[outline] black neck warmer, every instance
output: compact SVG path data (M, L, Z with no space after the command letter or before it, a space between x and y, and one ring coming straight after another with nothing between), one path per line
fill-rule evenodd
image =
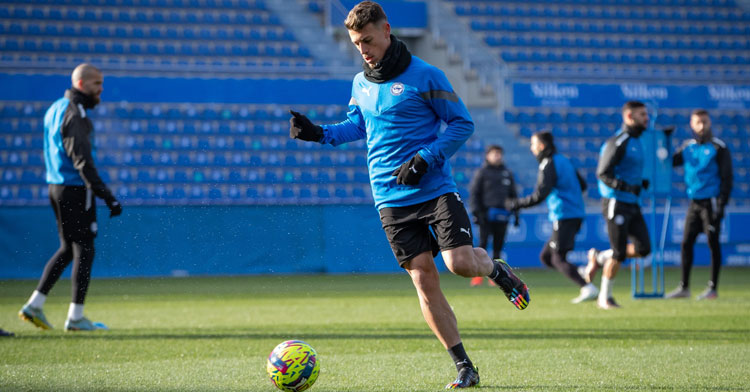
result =
M364 75L367 80L374 83L383 83L403 73L410 64L411 60L411 54L404 43L391 34L390 37L391 43L384 55L383 59L372 68L364 61L363 64Z
M65 91L65 97L69 99L76 104L80 104L86 109L90 109L94 108L97 104L92 97L86 94L75 88L71 88Z
M646 127L638 126L633 126L623 125L623 127L625 131L626 132L633 137L638 138L639 138L644 131L645 131Z

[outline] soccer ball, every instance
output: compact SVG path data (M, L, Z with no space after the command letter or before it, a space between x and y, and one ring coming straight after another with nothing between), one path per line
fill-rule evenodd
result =
M316 351L309 345L302 341L294 340L290 340L281 343L275 347L268 357L266 369L271 380L277 388L283 391L290 391L297 392L306 390L312 386L319 375L320 367Z

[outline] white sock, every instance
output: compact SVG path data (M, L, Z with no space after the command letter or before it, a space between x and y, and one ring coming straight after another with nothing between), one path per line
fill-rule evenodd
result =
M606 302L609 297L610 299L614 280L614 279L611 280L603 276L602 275L601 283L601 287L598 298L598 302Z
M597 254L596 261L599 266L603 266L606 262L608 259L612 258L613 253L612 249L606 249L608 250L601 251Z
M32 307L41 309L43 306L46 300L46 295L36 290L35 290L30 297L27 303L27 305L31 306Z
M82 318L83 317L83 313L84 305L82 304L70 303L68 314L68 319L71 320L78 320Z

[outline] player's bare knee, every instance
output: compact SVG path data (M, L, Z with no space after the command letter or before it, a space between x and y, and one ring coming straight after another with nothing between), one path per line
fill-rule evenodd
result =
M428 293L436 289L440 290L439 289L439 276L436 270L423 270L414 270L410 271L410 275L412 279L414 285L416 289L420 292L424 293Z
M477 276L475 261L475 256L472 254L458 253L460 254L454 254L449 263L446 264L451 272L459 276L466 277L472 277Z
M483 248L479 247L474 247L476 248L472 248L472 250L474 253L475 257L480 258L488 258L490 257L488 252Z

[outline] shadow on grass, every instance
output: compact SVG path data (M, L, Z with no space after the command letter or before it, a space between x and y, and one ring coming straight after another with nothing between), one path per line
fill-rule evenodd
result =
M298 331L292 328L284 331L262 331L234 329L222 331L215 329L208 331L197 329L170 330L169 332L156 330L120 330L66 333L42 333L30 335L20 335L16 339L42 340L55 339L69 339L142 340L156 339L191 340L240 339L286 339L290 336L302 336L307 339L360 339L389 340L436 339L428 329L360 329L349 331L338 330L327 332ZM577 339L651 341L655 340L668 341L731 341L744 342L750 340L750 329L723 330L661 329L608 329L604 331L563 328L537 329L525 328L521 331L502 330L486 328L466 328L461 331L462 338L473 339L512 340L562 340Z

